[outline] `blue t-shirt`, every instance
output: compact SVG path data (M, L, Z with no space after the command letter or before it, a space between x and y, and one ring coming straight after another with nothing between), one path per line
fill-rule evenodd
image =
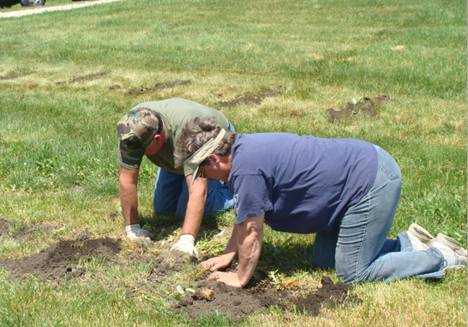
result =
M370 143L353 139L330 139L284 133L258 133L256 134L237 134L232 149L232 165L228 184L234 196L234 203L238 223L243 223L246 219L264 214L266 223L274 230L297 233L307 233L318 232L332 228L342 217L347 209L358 202L369 190L374 182L377 170L377 155L375 147Z

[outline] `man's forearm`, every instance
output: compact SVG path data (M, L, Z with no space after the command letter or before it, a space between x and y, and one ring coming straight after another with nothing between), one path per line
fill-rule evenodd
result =
M201 194L194 194L189 196L189 199L187 205L184 221L182 229L182 234L189 234L195 237L198 233L202 220L204 212L204 208L206 197Z
M231 253L232 253L236 254L238 251L238 240L239 228L237 224L235 224L232 231L231 236L231 237L228 242L224 251L224 254Z
M204 212L205 203L207 195L207 180L203 178L199 178L192 184L191 178L187 179L189 192L189 196L185 214L184 221L182 229L182 234L189 234L195 237L198 233L202 220Z
M120 189L120 200L121 204L122 212L124 219L125 225L136 224L139 222L138 215L138 205L137 188L132 186L128 186L124 188L122 186Z
M238 265L238 276L241 286L245 286L252 276L260 258L263 235L263 217L257 217L255 218L250 218L239 226L238 247L239 264Z

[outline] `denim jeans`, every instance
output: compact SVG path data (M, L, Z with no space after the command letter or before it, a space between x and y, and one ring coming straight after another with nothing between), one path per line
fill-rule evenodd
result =
M184 176L172 173L167 170L160 168L157 174L155 186L153 203L155 212L166 214L174 214L179 217L184 218L188 199L188 187ZM208 179L208 189L207 198L205 204L205 215L215 214L224 211L233 207L233 196L226 185L217 180Z
M332 231L317 233L313 251L313 259L315 264L324 268L335 268L337 274L346 282L354 282L380 280L388 281L413 276L425 278L442 278L444 274L443 269L445 264L442 254L437 250L430 248L426 250L414 251L409 240L406 232L400 233L396 239L386 239L392 224L400 196L401 186L401 177L399 167L393 158L384 150L375 145L378 155L378 169L374 185L364 197L356 204L348 208L339 225Z

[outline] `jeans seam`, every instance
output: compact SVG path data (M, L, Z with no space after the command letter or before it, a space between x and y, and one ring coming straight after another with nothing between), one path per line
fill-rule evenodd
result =
M361 253L363 246L364 240L366 239L368 230L369 222L369 214L370 202L372 199L372 197L369 197L369 198L365 203L366 208L365 213L365 224L363 234L363 236L360 243L358 251L358 257L355 265L353 274L354 276L353 280L361 279L358 275L357 267L361 267L361 261L362 257Z

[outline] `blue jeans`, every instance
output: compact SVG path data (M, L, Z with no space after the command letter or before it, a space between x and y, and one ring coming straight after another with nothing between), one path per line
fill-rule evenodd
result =
M443 269L445 264L442 254L437 250L430 248L426 250L414 251L409 240L406 232L400 233L396 239L387 239L394 217L400 196L401 186L401 177L399 167L393 158L384 150L376 146L378 157L378 169L374 185L364 197L356 204L348 208L339 225L332 231L317 233L313 251L313 259L315 264L324 268L335 268L337 274L346 282L354 282L380 280L388 281L413 276L425 278L442 278L444 274Z
M155 212L165 214L174 214L179 217L184 217L188 199L188 187L184 176L175 174L167 170L160 168L157 174L154 193L153 207ZM207 198L205 204L205 215L215 214L224 211L233 207L233 196L226 185L217 180L208 179L208 189Z

